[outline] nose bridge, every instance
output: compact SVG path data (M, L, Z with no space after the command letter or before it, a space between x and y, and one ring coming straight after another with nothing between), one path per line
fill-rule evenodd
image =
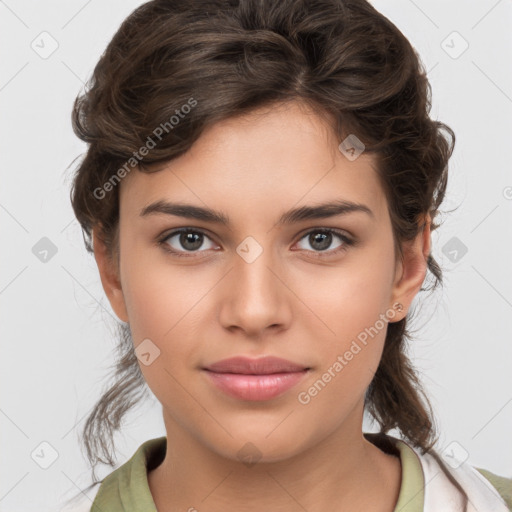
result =
M280 325L288 322L285 286L277 276L280 274L279 267L276 263L275 253L270 246L266 247L253 237L249 236L238 245L227 285L227 296L222 308L221 321L225 327L237 326L248 332L256 333L261 330L273 325ZM267 242L269 241L272 237L266 237Z

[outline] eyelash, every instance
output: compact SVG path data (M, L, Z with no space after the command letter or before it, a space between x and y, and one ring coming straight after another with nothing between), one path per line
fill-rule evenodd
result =
M319 251L307 251L315 253L314 257L323 258L329 257L340 254L345 251L350 247L356 245L356 240L350 238L343 232L333 228L313 228L301 236L298 241L302 240L309 235L313 233L332 234L336 235L343 243L341 246L333 250ZM166 234L158 239L158 245L162 246L164 250L173 256L182 257L193 257L194 254L202 251L189 251L188 254L183 251L178 251L171 249L167 241L175 235L183 233L198 233L210 239L211 239L205 232L200 229L194 228L180 228Z

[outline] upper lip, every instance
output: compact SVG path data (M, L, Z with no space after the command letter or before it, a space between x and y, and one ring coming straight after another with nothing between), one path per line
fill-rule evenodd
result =
M309 369L309 367L280 358L272 356L267 356L256 359L243 356L238 356L218 361L204 368L204 369L218 373L226 373L249 374L259 375L277 373L285 373L303 371Z

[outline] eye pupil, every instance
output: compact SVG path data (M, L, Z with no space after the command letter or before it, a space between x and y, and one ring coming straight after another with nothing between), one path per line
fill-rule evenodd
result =
M186 232L180 234L180 244L188 250L194 250L200 248L202 244L202 234L193 232ZM190 243L188 242L192 243L192 247L186 244Z
M324 233L318 232L310 235L310 242L312 245L312 247L314 247L318 250L326 250L331 244L332 233ZM320 242L320 246L315 246L314 244L318 242Z

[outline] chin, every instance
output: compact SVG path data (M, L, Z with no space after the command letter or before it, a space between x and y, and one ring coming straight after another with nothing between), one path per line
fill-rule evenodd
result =
M273 463L285 461L295 456L303 450L307 449L307 440L303 438L304 432L303 428L300 429L302 436L299 431L292 432L288 429L284 429L278 433L279 427L272 432L267 423L265 427L259 430L253 427L236 431L228 428L233 437L228 439L224 435L221 443L216 440L211 442L210 447L216 452L223 457L237 462L241 462L250 467L256 463Z

